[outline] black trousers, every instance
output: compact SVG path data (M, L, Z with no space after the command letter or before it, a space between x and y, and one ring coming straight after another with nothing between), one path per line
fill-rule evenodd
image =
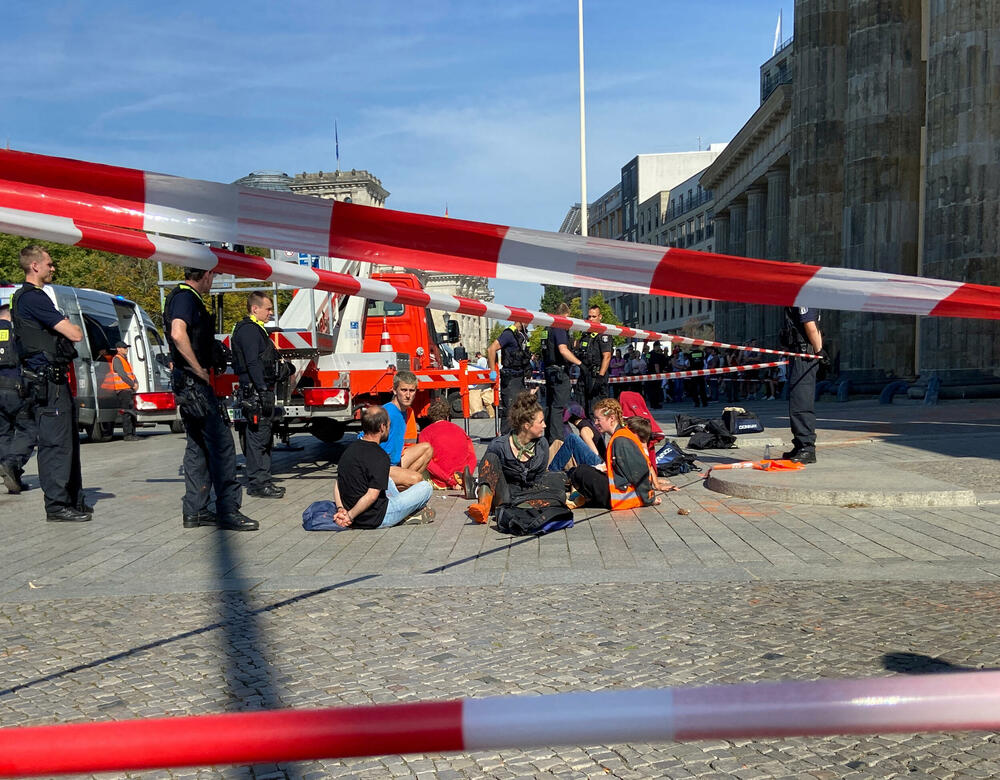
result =
M119 413L122 418L123 435L130 436L135 434L136 426L136 413L134 401L134 391L130 390L118 390L116 394L118 401Z
M526 390L523 374L508 372L500 370L500 407L498 411L500 418L500 434L509 434L510 428L508 416L510 408L517 397Z
M607 396L607 377L598 375L595 371L585 370L581 371L581 377L584 392L583 397L583 404L588 417L592 416L594 404Z
M236 478L236 460L233 436L210 388L200 383L192 388L192 392L199 393L210 412L204 416L196 416L186 412L182 405L181 414L185 426L187 442L183 460L185 480L185 494L182 502L184 515L193 515L207 509L213 487L216 495L215 510L220 515L225 515L240 509L243 494Z
M607 474L591 466L581 465L573 469L572 478L573 487L587 500L587 506L611 508L611 498L610 487Z
M272 483L271 466L271 457L273 441L272 430L272 418L261 415L256 424L247 421L245 434L246 442L244 453L246 460L246 469L249 488L253 490L261 490Z
M546 367L545 373L546 381L546 430L545 437L550 442L564 439L564 426L563 417L566 409L570 402L572 386L570 378L564 367Z
M82 483L77 408L71 394L68 382L59 383L47 382L47 395L44 403L39 402L33 409L37 434L37 460L39 478L43 492L46 512L51 513L67 507L76 508L81 500Z
M28 400L21 398L18 390L12 387L0 387L0 462L9 467L19 479L35 446L36 436L36 427L32 405Z
M815 359L810 360L798 358L791 358L788 380L789 386L789 414L793 448L798 450L815 448L816 439L815 392L819 361Z

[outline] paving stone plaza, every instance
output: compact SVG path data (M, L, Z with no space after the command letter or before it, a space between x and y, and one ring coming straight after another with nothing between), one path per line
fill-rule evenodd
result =
M0 681L0 724L7 726L501 695L799 679L882 676L1000 667L1000 644L993 623L1000 605L1000 468L993 452L1000 424L1000 402L953 402L936 406L820 403L820 463L808 468L811 491L859 473L904 474L952 486L952 499L936 506L812 504L729 497L707 490L699 474L675 478L682 491L665 496L663 506L615 514L582 509L576 527L541 538L514 539L465 519L465 502L447 491L435 491L436 522L381 531L306 534L301 528L301 511L313 500L331 497L338 448L297 435L303 450L279 452L274 470L289 492L284 500L245 499L244 512L262 522L257 534L180 527L182 436L146 430L141 441L83 445L84 483L97 514L89 525L46 524L32 460L26 478L36 488L20 496L0 495L0 647L5 673ZM987 733L932 734L595 745L463 754L394 756L262 766L219 766L99 777L364 778L692 777L992 777L1000 774L1000 737ZM789 439L783 404L759 403L768 432L734 450L705 454L704 463L761 458L765 442Z

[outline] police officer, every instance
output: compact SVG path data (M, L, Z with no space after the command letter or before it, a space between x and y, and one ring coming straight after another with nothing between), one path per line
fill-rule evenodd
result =
M568 333L565 329L550 328L543 344L543 355L545 367L546 395L546 437L551 443L557 440L563 440L564 421L563 417L571 397L571 381L569 371L570 365L581 366L581 361L574 355L569 346ZM570 312L569 306L564 302L558 305L555 315L561 317L567 317Z
M287 364L279 360L279 354L265 327L273 317L273 301L265 294L255 290L247 298L247 316L237 323L232 333L233 366L239 377L240 397L246 423L246 440L245 449L249 496L278 499L284 497L285 489L274 484L271 472L272 422L275 405L275 384L288 376L284 369Z
M172 381L186 432L187 442L183 462L185 477L185 493L182 504L184 529L212 524L225 529L244 531L258 530L259 523L239 512L242 498L240 485L236 478L236 462L233 438L223 411L219 405L210 382L210 371L215 367L216 355L213 320L202 298L211 288L214 272L191 268L184 268L185 281L172 290L167 297L164 312L164 328L173 362ZM215 513L207 507L213 486L215 491Z
M501 353L500 386L500 430L502 435L509 433L508 410L518 396L525 391L525 376L530 373L530 352L528 348L528 340L523 323L512 323L503 330L497 339L490 344L487 351L487 357L491 380L495 380L497 367L497 353Z
M115 346L115 350L104 357L108 363L108 371L101 385L103 389L115 394L118 402L119 412L122 416L123 437L124 441L137 441L139 437L135 435L137 415L135 409L134 399L138 386L137 379L127 358L128 346L124 341L118 341Z
M815 387L820 362L825 360L822 337L817 324L820 318L819 311L806 307L785 307L785 324L780 333L782 345L790 351L821 355L822 359L800 358L791 358L788 377L789 391L789 414L793 448L781 457L805 463L816 463L815 398Z
M45 285L51 282L54 274L54 264L47 251L38 245L29 245L20 251L20 263L25 275L25 283L13 295L11 301L12 319L25 390L34 409L34 418L37 434L39 479L42 486L47 522L85 522L92 519L93 509L85 503L82 488L77 409L69 385L69 368L76 353L73 343L83 340L83 331L58 310L44 290Z
M693 400L695 407L707 407L708 403L707 390L707 385L705 376L696 376L689 379L689 393ZM706 366L706 353L704 347L698 346L694 346L689 353L690 370L703 370Z
M611 338L607 334L591 331L581 336L577 342L575 354L582 363L580 377L583 387L583 402L588 417L593 414L593 403L607 396L607 375L613 347ZM591 306L588 311L588 320L592 326L601 324L602 315L599 307Z
M32 407L22 391L21 373L9 305L4 303L0 308L0 478L10 494L17 494L29 488L21 479L24 465L30 457L35 443L35 428Z

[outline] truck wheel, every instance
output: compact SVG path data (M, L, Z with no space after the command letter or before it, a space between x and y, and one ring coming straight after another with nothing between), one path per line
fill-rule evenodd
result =
M171 433L179 434L185 432L184 424L182 420L175 420L170 423L169 428Z
M461 391L453 391L448 398L451 408L452 417L460 418L464 417L462 405Z
M310 422L310 433L324 443L334 443L340 441L343 437L346 431L347 425L345 422L331 419L317 419Z
M113 422L102 422L95 420L96 421L86 428L89 440L92 442L99 443L108 441L113 437L114 427Z

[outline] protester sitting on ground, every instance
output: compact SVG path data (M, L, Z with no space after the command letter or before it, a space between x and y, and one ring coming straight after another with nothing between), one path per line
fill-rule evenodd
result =
M597 432L592 422L584 416L584 409L578 404L573 402L564 414L564 421L600 459L604 459L606 446L603 436Z
M412 406L418 387L417 377L412 372L402 371L395 375L393 381L394 400L384 406L389 418L389 435L381 446L389 456L391 467L390 475L394 483L400 490L404 490L424 480L423 472L433 456L433 447L428 443L418 443L418 431L415 414Z
M544 412L532 393L523 393L515 399L509 410L510 433L497 437L488 445L487 450L479 464L475 503L467 509L469 516L478 523L487 523L491 512L504 505L518 503L533 491L543 489L565 493L565 474L548 471L549 459L549 445L544 436L545 429Z
M385 528L397 525L413 515L414 521L427 522L434 519L434 511L425 507L433 492L430 484L424 480L401 493L391 478L389 458L381 446L389 438L390 428L388 413L382 406L372 405L363 410L361 417L362 437L349 445L339 460L337 479L334 486L334 499L338 508L333 520L338 526L368 529Z
M573 508L587 505L615 510L636 508L641 506L658 505L661 501L654 491L646 448L635 434L623 425L621 406L616 400L606 398L599 401L594 408L594 420L597 431L611 435L608 445L604 471L585 465L579 466L573 471L572 484L578 494L569 505Z
M442 488L457 488L463 485L463 471L467 469L470 474L474 473L477 463L472 441L462 428L450 421L451 404L446 398L440 397L430 404L428 415L431 423L420 432L419 441L428 443L432 447L433 455L426 468L435 486Z
M653 431L650 421L638 414L624 419L624 426L633 432L646 448L650 471L650 477L654 490L661 491L670 491L679 489L666 478L662 478L657 475L655 450L650 447Z

